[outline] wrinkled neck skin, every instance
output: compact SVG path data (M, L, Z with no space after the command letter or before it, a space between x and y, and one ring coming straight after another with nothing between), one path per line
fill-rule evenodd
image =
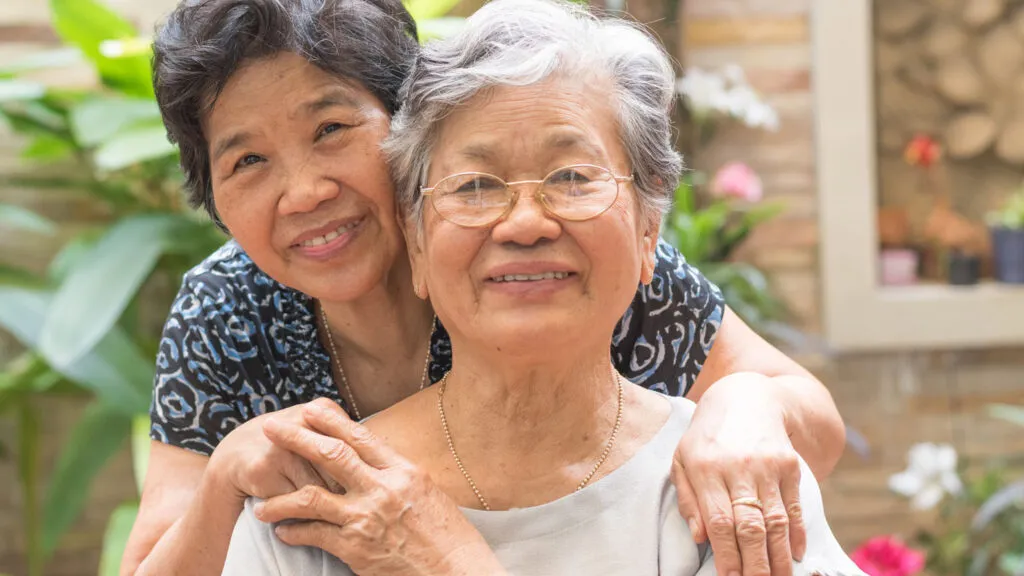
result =
M337 346L346 351L346 360L356 357L378 364L386 365L393 362L395 358L419 357L423 355L424 336L430 334L433 311L430 303L417 297L413 291L411 271L407 255L403 252L396 257L396 262L376 286L355 300L336 302L320 300L319 304L325 312Z

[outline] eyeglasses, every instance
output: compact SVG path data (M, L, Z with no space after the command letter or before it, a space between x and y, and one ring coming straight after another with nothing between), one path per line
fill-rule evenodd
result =
M620 183L633 181L633 176L616 176L607 169L594 165L580 164L563 167L550 172L543 180L527 180L507 182L494 175L477 172L460 173L445 177L433 187L421 187L421 194L430 197L434 208L442 218L457 225L471 228L488 226L506 217L519 198L519 193L510 187L525 184L539 184L533 196L549 215L568 221L584 221L597 217L609 209L617 199Z

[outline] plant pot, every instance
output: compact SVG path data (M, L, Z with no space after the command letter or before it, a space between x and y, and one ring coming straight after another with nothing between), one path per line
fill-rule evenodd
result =
M949 253L947 264L947 276L949 284L954 285L973 285L978 283L980 275L981 263L980 258L976 256L956 251Z
M909 249L886 248L881 250L879 258L881 284L889 286L894 286L915 284L918 278L919 256L916 251Z
M1000 227L991 228L995 274L996 279L1004 283L1024 284L1024 229L1015 229Z

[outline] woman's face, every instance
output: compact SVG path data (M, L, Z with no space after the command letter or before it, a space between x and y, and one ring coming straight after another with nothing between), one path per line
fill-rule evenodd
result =
M616 323L633 298L641 278L648 282L652 273L659 222L642 220L633 186L625 181L613 206L596 218L580 222L563 221L546 213L532 196L537 184L521 184L519 201L503 220L484 228L464 228L442 219L425 198L423 230L419 236L413 222L408 229L416 286L425 286L438 315L452 334L507 350L552 352L551 345L570 346L590 338L607 342ZM615 176L629 176L632 170L619 138L609 89L602 83L552 79L529 87L502 87L474 97L445 120L431 158L428 186L451 174L470 171L494 174L507 182L542 179L553 170L572 164L592 164L610 169ZM515 279L551 273L568 273L542 279Z
M236 240L262 270L281 283L317 298L339 301L352 300L372 289L404 253L404 243L395 216L393 188L379 144L388 132L390 118L382 103L362 87L339 79L294 54L286 53L249 63L233 74L205 119L204 129L209 145L214 202L221 219Z

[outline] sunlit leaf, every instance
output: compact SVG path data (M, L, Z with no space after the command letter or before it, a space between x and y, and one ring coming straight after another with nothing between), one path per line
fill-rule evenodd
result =
M170 156L176 154L176 147L167 139L166 130L162 124L153 124L121 132L103 143L95 152L94 160L98 168L102 170L118 170L145 161Z
M406 8L417 23L418 28L422 21L439 18L445 16L459 4L459 0L406 0L404 3Z
M151 361L142 356L137 347L118 327L114 326L107 331L103 339L88 353L65 367L52 366L68 379L90 390L106 403L116 407L126 415L142 414L148 410L154 368ZM38 349L43 321L47 317L53 296L49 292L12 286L0 286L0 325L28 348Z
M1000 489L983 503L979 508L971 522L971 531L980 531L990 524L993 520L1008 509L1024 505L1024 481L1018 481L1009 484Z
M141 120L151 120L158 124L161 120L159 109L155 101L151 100L120 98L97 98L80 103L71 110L71 128L78 142L84 146L94 146L107 140L123 129Z
M64 47L56 49L38 52L19 59L13 62L0 65L0 76L8 77L17 74L51 68L72 66L83 61L83 56L79 49L72 47Z
M56 230L55 224L50 220L31 210L16 205L0 203L0 228L12 229L48 235L53 234Z
M169 215L158 214L129 217L118 221L87 254L79 259L55 295L42 330L39 348L42 354L59 369L74 362L90 350L113 326L150 273L168 244L173 241L173 232L181 225L181 218Z
M71 272L81 259L87 256L94 247L101 235L100 231L88 231L77 236L66 242L50 262L47 271L48 278L59 283L66 279L67 275Z
M440 17L418 21L417 26L420 42L425 42L436 39L449 37L460 31L465 26L465 19L460 17Z
M1001 404L994 404L987 407L990 416L1024 427L1024 406L1020 406Z
M131 418L100 402L94 402L89 405L63 445L48 487L43 514L43 537L42 544L45 555L52 553L63 534L79 516L86 501L95 476L120 449L129 435L131 423Z
M76 148L64 138L60 138L50 134L42 134L33 138L32 142L22 150L21 157L26 160L41 162L51 162L67 158Z
M52 21L55 29L64 41L80 49L83 54L94 63L100 76L104 83L129 95L148 97L153 95L149 56L139 55L123 58L111 58L101 53L101 46L104 41L133 39L138 37L138 33L130 23L97 0L50 0L49 4L53 15Z
M45 88L42 84L20 80L8 79L0 79L0 103L25 100L29 100L39 98L45 94Z
M104 536L103 545L98 574L100 576L118 576L122 557L132 528L138 513L138 505L134 503L127 503L119 506L110 516Z
M148 465L151 441L149 434L151 426L151 422L149 414L141 414L133 418L132 424L131 441L133 464L133 470L136 483L139 494L141 495Z

